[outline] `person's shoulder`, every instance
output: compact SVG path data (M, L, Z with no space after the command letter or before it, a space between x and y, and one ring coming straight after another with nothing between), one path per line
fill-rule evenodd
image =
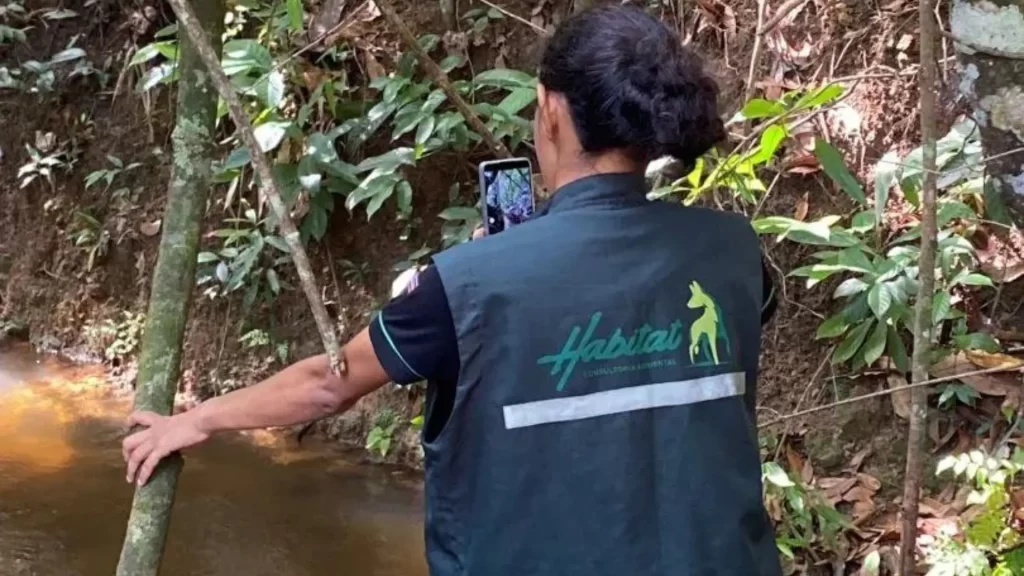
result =
M710 228L724 228L731 231L741 229L753 232L753 228L747 216L738 213L697 206L689 206L679 203L667 203L666 212L675 214L682 217L705 223Z

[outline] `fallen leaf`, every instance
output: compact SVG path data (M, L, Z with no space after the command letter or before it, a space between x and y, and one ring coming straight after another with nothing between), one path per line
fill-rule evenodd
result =
M1012 370L1019 367L1024 366L1024 359L1019 358L1001 353L991 353L980 350L970 350L965 352L965 355L970 362L982 368L989 369L1002 368L1008 370Z
M159 233L162 221L158 219L152 222L140 224L139 228L141 233L146 236L150 237L154 236Z
M370 51L366 50L364 53L364 61L367 74L372 81L386 74L386 70L384 68L377 60Z
M903 420L909 420L911 412L911 391L906 389L893 392L890 395L892 405L895 413ZM902 375L896 374L891 374L887 376L887 381L890 389L894 389L907 386L908 384L906 380Z
M968 359L967 354L961 352L946 357L931 367L929 371L932 376L936 378L954 376L960 376L960 380L974 388L978 393L994 396L1005 396L1022 388L1019 376L1004 374L978 374L967 376L966 374L978 371L978 366Z
M919 508L920 514L940 518L947 517L950 507L934 499L928 498L923 498L919 503Z
M860 468L867 457L872 453L872 449L869 445L856 453L851 460L848 469L855 474Z
M801 471L801 480L806 484L810 484L814 477L814 471L813 467L809 458L804 461L803 467Z
M863 520L873 514L876 509L875 503L871 500L860 500L854 503L851 516L855 522Z
M912 45L914 39L913 35L909 34L903 34L900 38L895 47L897 51L904 52Z
M858 473L857 477L861 485L873 493L871 494L877 493L881 486L881 482L875 477L865 473Z
M834 504L844 499L844 494L857 485L857 480L854 476L849 478L823 478L818 480L818 486L823 490L825 497Z
M808 215L809 207L809 193L807 191L797 203L794 215L794 219L800 221L804 221Z
M787 443L785 447L786 457L787 462L790 473L795 475L801 473L805 463L805 459L795 450Z
M842 495L842 500L849 502L854 502L873 501L873 496L874 492L865 487L857 485L852 488Z

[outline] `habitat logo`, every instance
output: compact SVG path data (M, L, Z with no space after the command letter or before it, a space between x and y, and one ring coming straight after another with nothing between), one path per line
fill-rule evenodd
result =
M559 377L556 389L562 391L578 365L638 357L639 363L622 366L617 372L628 371L632 368L640 368L660 365L649 361L649 357L678 351L684 339L683 321L678 319L658 329L647 323L627 334L620 326L609 336L603 337L597 336L603 313L594 311L585 329L580 325L573 326L560 352L556 354L545 355L537 360L538 365L552 365L550 375ZM691 297L686 306L692 309L703 309L702 315L690 325L688 350L691 366L716 365L721 363L718 346L719 341L723 341L726 354L731 354L728 336L722 324L720 312L712 297L696 282L690 282Z

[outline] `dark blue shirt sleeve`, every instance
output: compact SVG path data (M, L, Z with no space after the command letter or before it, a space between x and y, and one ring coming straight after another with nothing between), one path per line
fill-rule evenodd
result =
M763 300L761 312L761 323L763 325L769 322L773 316L777 307L777 299L775 286L767 267L762 258L763 290Z
M435 267L429 266L418 273L405 293L390 301L371 322L369 329L372 343L379 361L393 382L400 384L410 384L422 381L453 383L457 381L459 369L458 347L451 312L440 276Z

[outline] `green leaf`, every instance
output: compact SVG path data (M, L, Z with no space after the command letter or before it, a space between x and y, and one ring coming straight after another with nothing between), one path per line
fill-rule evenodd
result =
M961 350L981 350L986 352L995 353L1000 352L1001 349L998 343L991 334L980 332L965 334L954 336L954 342L957 348Z
M352 211L357 205L366 200L383 196L383 198L377 206L378 210L383 201L391 194L399 180L394 174L377 174L369 177L355 190L348 195L345 205L347 210Z
M948 292L942 291L935 294L933 298L932 311L932 322L933 326L938 324L949 317L950 312L952 308L951 302L951 298Z
M396 188L399 214L407 217L412 211L412 188L410 183L406 180L403 180L397 184Z
M826 173L852 198L862 205L868 204L862 187L849 170L838 151L823 139L816 138L814 153Z
M145 76L140 80L139 90L143 92L148 91L159 84L168 82L176 77L177 73L177 66L173 63L163 63L148 70Z
M468 207L449 207L437 215L441 218L448 221L463 220L472 220L480 217L480 213L476 208Z
M854 215L851 222L851 231L861 234L873 230L875 227L875 214L871 211L863 211Z
M860 293L864 291L868 288L868 284L859 278L849 278L841 283L836 289L832 297L836 299L849 297Z
M778 116L785 113L786 109L781 103L774 101L770 101L763 99L756 98L748 101L741 111L744 118L749 119L754 119Z
M415 142L417 146L423 146L432 135L435 127L436 121L434 115L428 115L419 124L415 138Z
M876 225L881 225L884 210L888 200L890 190L895 182L900 169L899 161L900 157L897 151L889 150L875 166L875 177L874 181L875 193L875 215Z
M762 474L767 482L779 488L790 488L795 486L795 485L781 466L775 462L767 462L762 465Z
M265 273L269 287L270 287L272 292L276 295L280 294L281 286L279 278L277 272L272 268L268 268Z
M847 361L854 356L861 347L866 337L874 322L869 320L861 323L847 335L834 352L832 359L834 363L842 363Z
M254 134L262 152L266 153L275 149L279 146L291 124L290 122L274 121L270 121L255 127Z
M779 147L787 134L786 129L780 125L772 125L763 132L760 139L760 143L756 153L751 158L751 162L758 164L763 164L769 162L775 155Z
M447 74L460 67L465 64L465 58L460 54L454 54L446 57L439 63L439 67Z
M837 337L843 334L848 329L849 324L844 315L840 313L833 316L825 320L818 328L816 334L816 339L820 339Z
M155 43L149 44L136 51L130 60L128 65L131 66L137 65L148 61L160 55L160 51L156 47Z
M878 550L874 550L865 557L862 564L860 572L858 576L879 576L880 570L880 553Z
M215 253L209 252L200 252L197 257L197 263L201 264L219 261L219 257Z
M866 365L872 365L880 358L885 348L887 336L887 325L883 322L878 322L865 343L863 350L863 358Z
M289 19L289 26L292 32L302 31L303 27L303 9L302 0L287 0L287 11Z
M81 48L77 47L73 47L60 51L50 58L50 64L55 64L73 61L86 57L86 52Z
M264 237L265 242L280 251L287 254L291 254L291 249L287 243L282 237L275 235L269 235Z
M832 102L839 98L844 92L844 88L841 84L833 83L820 88L803 96L794 106L794 110L799 110L811 108L827 104Z
M368 158L356 166L356 171L361 173L371 170L378 170L385 173L391 172L404 165L411 165L415 163L415 157L413 148L403 147L399 147L381 155Z
M994 287L994 283L989 277L979 273L969 273L956 283L971 286L977 286Z
M283 102L286 88L284 75L278 71L274 71L262 77L252 86L257 98L265 105L269 108L277 108Z
M889 356L899 371L906 373L911 370L910 360L905 345L894 326L888 326L887 351Z
M875 269L871 262L862 250L852 247L839 251L837 264L849 270L860 272L873 273Z
M252 72L261 74L269 71L273 66L273 60L269 51L260 42L250 39L235 39L224 43L223 50L222 66L228 77Z
M487 86L501 88L534 88L536 85L536 78L524 72L515 70L514 69L496 69L488 70L477 75L473 80L473 83L476 88Z
M883 320L892 303L892 293L887 283L876 283L870 290L868 294L868 304L871 309L879 320Z
M526 88L514 88L496 107L510 116L517 114L535 101L537 96L536 89L531 86Z

